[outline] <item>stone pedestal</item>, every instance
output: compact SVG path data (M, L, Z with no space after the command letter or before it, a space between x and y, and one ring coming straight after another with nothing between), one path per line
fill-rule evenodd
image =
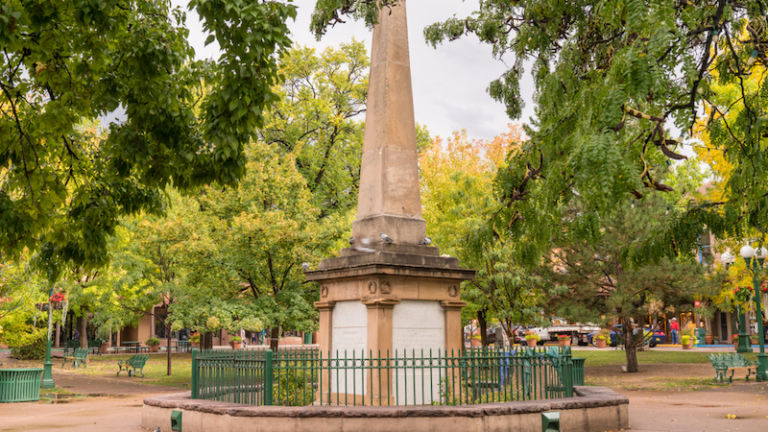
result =
M462 348L461 308L466 304L460 300L460 283L473 277L474 271L460 268L456 258L440 256L437 248L422 246L403 246L379 244L373 252L363 253L350 249L343 250L341 257L328 259L322 262L319 271L307 272L306 279L320 283L320 300L316 305L320 312L320 327L318 341L321 351L343 357L382 357L433 351L434 356L444 352L459 352ZM354 377L351 372L340 380L338 386L350 390L353 382L356 396L365 394L368 402L373 394L374 404L387 404L393 402L379 400L379 395L395 395L393 384L397 376L387 377L380 384L378 379L368 382L362 373ZM325 382L336 383L338 378L327 376Z

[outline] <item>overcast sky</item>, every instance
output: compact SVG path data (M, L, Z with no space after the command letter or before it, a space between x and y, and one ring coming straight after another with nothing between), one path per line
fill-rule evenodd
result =
M489 139L507 130L509 119L505 114L503 105L492 100L486 90L490 81L498 77L506 68L504 64L492 58L490 48L472 37L441 45L434 49L425 43L423 33L424 26L454 15L465 16L477 6L478 0L408 0L409 33L416 122L426 125L432 135L446 136L456 130L466 129L470 138ZM315 0L294 0L299 9L296 22L291 24L292 38L296 44L321 48L338 45L354 38L365 42L370 54L371 31L360 22L349 21L329 30L322 40L316 41L308 28ZM190 39L199 57L214 57L217 52L215 46L203 47L205 37L194 13L190 12L188 18L190 30ZM527 102L522 119L532 116L531 89L523 89L523 96ZM186 0L174 0L174 4L186 4Z

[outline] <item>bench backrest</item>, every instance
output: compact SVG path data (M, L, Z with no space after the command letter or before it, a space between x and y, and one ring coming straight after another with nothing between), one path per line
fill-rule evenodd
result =
M144 366L149 356L147 355L134 355L129 359L129 363L132 367L136 367L140 368Z
M81 359L83 359L87 358L88 353L90 349L84 348L76 348L74 352L74 357Z
M709 358L713 365L718 366L737 367L750 366L753 364L740 354L736 353L714 353L709 355Z

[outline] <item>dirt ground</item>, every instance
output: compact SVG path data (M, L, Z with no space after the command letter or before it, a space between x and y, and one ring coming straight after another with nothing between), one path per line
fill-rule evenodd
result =
M759 432L768 431L768 386L764 384L735 384L730 388L723 388L712 391L676 392L622 391L630 400L629 413L631 430L643 432L670 431L681 432L703 432L707 431L718 432L738 431L745 432Z
M671 431L680 432L728 431L751 432L768 431L768 383L745 382L742 377L730 384L713 384L714 372L710 364L660 364L641 367L638 373L629 374L622 372L620 366L585 367L586 383L609 386L630 399L629 412L631 430L643 432Z
M624 374L618 366L587 367L585 372L588 382L612 387L630 399L630 430L641 432L672 431L678 432L728 431L751 432L768 431L768 384L741 381L728 385L713 386L708 383L714 375L711 366L704 364L667 364L643 368L638 374ZM54 378L58 388L83 396L45 402L0 404L0 431L94 432L98 431L139 432L142 401L146 396L179 391L175 388L137 384L126 377L117 378L79 375L69 370L54 368ZM687 391L690 383L701 390Z
M48 401L7 404L0 404L0 431L6 432L17 431L96 432L136 432L141 431L141 409L144 397L171 392L179 392L179 388L144 385L133 382L127 377L84 376L70 370L54 367L53 374L56 387L64 391L64 395L57 399L52 395L47 397ZM5 357L0 360L4 362L4 367L13 367L15 362Z

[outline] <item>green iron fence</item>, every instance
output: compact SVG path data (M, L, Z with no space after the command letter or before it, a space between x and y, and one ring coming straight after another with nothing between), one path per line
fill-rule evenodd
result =
M570 349L546 348L526 348L518 351L468 350L457 352L434 351L356 352L323 353L317 350L281 350L276 352L251 350L193 352L192 377L192 397L197 398L253 405L305 406L310 405L367 405L371 406L434 405L459 405L495 402L561 398L573 396L574 379L583 378L583 361L572 361Z
M584 368L585 358L572 358L573 368L573 377L572 381L574 386L584 386Z
M40 382L42 377L43 369L33 368L25 368L21 369L0 369L0 403L11 402L37 401L39 398Z

